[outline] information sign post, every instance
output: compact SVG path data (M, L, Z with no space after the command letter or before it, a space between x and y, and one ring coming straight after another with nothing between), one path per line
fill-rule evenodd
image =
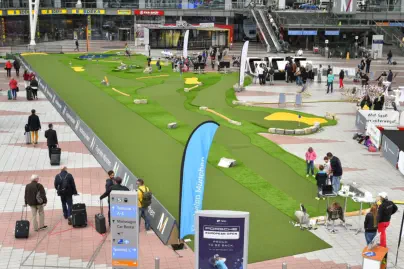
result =
M136 268L138 267L139 252L138 245L139 224L138 219L137 192L127 191L112 191L110 197L111 222L112 256L112 265L113 269Z

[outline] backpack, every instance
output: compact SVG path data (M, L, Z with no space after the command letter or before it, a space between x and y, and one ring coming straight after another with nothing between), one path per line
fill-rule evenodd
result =
M146 208L150 206L152 201L152 193L147 186L146 188L145 186L145 191L144 191L139 188L137 189L142 192L143 196L141 203L142 208Z
M29 126L27 123L25 126L25 130L26 134L28 132L30 132Z
M58 175L61 180L60 184L58 186L57 193L59 196L63 196L67 194L68 188L68 182L67 177L69 174L67 173L65 177L65 178L61 179L63 178L59 175L61 174Z

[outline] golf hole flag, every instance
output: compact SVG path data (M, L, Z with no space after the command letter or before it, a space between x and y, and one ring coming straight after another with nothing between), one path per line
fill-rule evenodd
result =
M195 212L202 209L204 193L206 166L209 152L213 139L219 124L213 121L206 121L197 126L190 136L185 147L182 161L180 189L180 208L179 213L180 239L182 239L188 235L193 235L195 232Z
M245 212L217 210L203 210L196 213L195 222L196 226L195 239L195 247L196 269L218 268L225 269L246 269L248 261L248 246L249 224L249 213Z

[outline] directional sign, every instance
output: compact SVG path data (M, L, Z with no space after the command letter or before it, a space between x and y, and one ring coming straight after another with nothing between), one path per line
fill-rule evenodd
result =
M131 267L138 267L138 240L139 226L138 217L137 196L137 192L133 191L112 191L110 199L111 218L112 250L112 265L114 269L121 269Z

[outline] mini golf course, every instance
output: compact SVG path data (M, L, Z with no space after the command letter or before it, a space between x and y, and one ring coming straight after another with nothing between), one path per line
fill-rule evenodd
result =
M238 74L222 74L212 73L202 74L184 73L182 77L171 70L171 64L163 65L161 72L157 72L154 65L152 74L142 73L147 58L138 54L130 59L119 56L96 59L79 59L79 55L28 55L24 57L34 69L87 124L137 177L143 178L163 205L177 218L178 214L180 171L183 150L189 135L196 126L205 120L215 120L221 125L217 132L210 152L207 169L204 203L204 209L240 210L250 212L250 229L249 262L255 262L327 248L327 244L309 232L293 227L289 223L300 203L304 204L311 216L325 215L325 201L315 199L317 189L314 178L305 178L305 165L304 161L286 152L274 143L257 134L264 133L271 127L293 129L306 127L317 116L301 113L306 122L298 123L292 116L290 120L281 119L267 120L265 118L277 112L296 112L286 110L256 107L235 106L231 102L236 99L232 88L238 79ZM227 169L216 167L221 157L237 159L237 166ZM239 126L232 124L215 114L198 109L205 106L231 119L243 123ZM143 67L116 71L121 62L127 65ZM198 87L184 83L185 77L196 83L202 82ZM168 129L166 124L177 121L178 129ZM134 99L148 99L148 104L134 104ZM356 210L357 206L350 202L348 211ZM100 83L106 76L110 86ZM327 121L323 126L336 124L336 121ZM183 88L193 88L186 93Z

